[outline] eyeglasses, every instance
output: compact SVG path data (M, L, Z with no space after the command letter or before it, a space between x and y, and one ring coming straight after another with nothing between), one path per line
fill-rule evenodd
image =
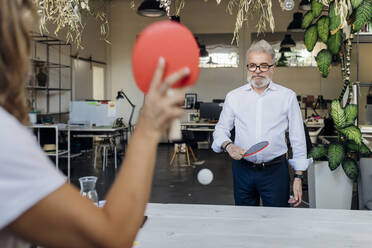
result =
M267 72L273 65L274 67L274 64L270 65L266 63L263 63L259 65L256 65L255 63L251 63L247 65L247 67L248 71L253 72L255 72L257 69L258 67L261 72Z

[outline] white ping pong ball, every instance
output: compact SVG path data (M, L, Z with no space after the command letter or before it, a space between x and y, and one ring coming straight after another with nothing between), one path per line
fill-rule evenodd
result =
M205 168L203 169L202 169L198 172L197 177L198 180L200 184L206 185L210 184L213 180L213 172L212 174L211 170Z

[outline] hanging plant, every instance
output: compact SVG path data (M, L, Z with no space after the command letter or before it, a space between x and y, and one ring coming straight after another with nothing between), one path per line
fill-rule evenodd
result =
M274 33L275 25L272 9L272 0L226 0L224 1L228 1L227 6L227 10L230 15L236 14L236 18L233 39L232 44L234 41L238 43L239 39L239 33L244 23L248 21L248 17L254 13L258 18L256 26L258 33L264 32L269 29ZM170 7L175 9L175 15L179 15L185 4L185 0L176 0L171 3L175 2L174 7ZM130 7L134 9L136 8L136 0L131 0ZM216 0L217 4L220 4L223 0ZM280 4L282 0L278 0ZM163 0L156 0L161 2ZM206 2L209 0L203 0ZM172 10L169 11L172 12Z
M66 41L75 43L77 47L82 48L81 42L82 40L82 34L85 27L85 23L82 19L82 15L88 17L90 16L96 19L100 22L100 33L106 42L109 32L109 25L106 14L102 9L108 0L57 0L34 0L38 15L40 16L40 33L50 33L46 24L51 23L57 25L53 33L57 36L62 29L66 29Z
M239 38L239 32L242 27L244 23L248 21L248 17L254 13L258 18L257 24L256 26L258 33L268 30L268 27L273 33L275 28L275 23L272 11L272 0L258 0L254 1L250 0L229 0L227 8L228 12L232 15L236 9L237 13L234 32L233 43L234 41L238 42ZM218 4L222 1L220 0L216 0Z
M319 38L325 43L327 43L329 35L329 28L330 18L327 16L323 16L319 18L317 22L317 29Z
M339 31L329 37L327 44L329 50L333 55L337 55L339 52L341 48L342 40L343 42L342 32L340 29Z
M317 1L312 1L312 6L311 10L313 14L313 15L315 18L319 16L321 13L323 8L323 4L321 2Z
M332 54L326 49L322 49L317 55L315 58L318 66L318 68L321 73L322 77L326 78L328 75L332 61Z
M303 29L305 29L309 27L314 19L314 16L312 11L309 11L304 15L301 27Z
M304 36L305 40L305 45L308 51L311 52L315 46L316 43L318 38L317 28L316 25L310 25L312 26L308 27L306 31Z

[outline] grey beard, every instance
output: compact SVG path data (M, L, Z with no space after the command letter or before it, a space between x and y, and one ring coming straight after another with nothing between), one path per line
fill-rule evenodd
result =
M261 88L267 86L271 81L272 80L268 78L264 78L264 79L261 84L258 85L253 79L248 77L248 82L253 86L256 88Z

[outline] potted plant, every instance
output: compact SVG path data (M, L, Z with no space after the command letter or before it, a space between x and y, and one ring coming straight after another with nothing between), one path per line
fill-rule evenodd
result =
M309 167L308 173L310 206L318 208L334 208L351 209L353 182L356 182L359 176L359 167L357 163L359 155L366 155L371 154L370 150L362 141L361 133L358 127L354 125L355 120L357 116L357 106L354 104L348 104L342 109L339 99L334 99L331 105L331 115L335 125L338 134L337 141L333 142L328 145L319 145L313 148L308 155L316 161Z
M359 174L359 167L357 162L360 155L366 155L371 153L370 149L362 142L362 137L360 129L355 125L355 121L358 115L358 106L350 103L352 95L350 80L350 69L352 45L352 41L354 34L364 27L365 24L371 20L372 16L372 0L312 0L312 9L305 14L303 19L302 28L306 29L305 34L305 44L308 51L312 51L318 39L328 47L321 50L316 57L317 66L322 76L326 78L331 67L332 61L337 60L341 63L342 76L344 83L342 91L338 99L334 99L331 104L331 116L334 122L337 133L337 141L326 145L319 145L313 148L308 155L316 161L309 168L308 176L309 182L309 190L310 206L320 208L341 208L350 209L351 205L353 182L357 181ZM323 11L327 11L327 15L322 15Z
M362 154L360 160L359 164L360 168L360 175L358 183L359 208L360 209L372 209L372 159L372 155L370 154Z

